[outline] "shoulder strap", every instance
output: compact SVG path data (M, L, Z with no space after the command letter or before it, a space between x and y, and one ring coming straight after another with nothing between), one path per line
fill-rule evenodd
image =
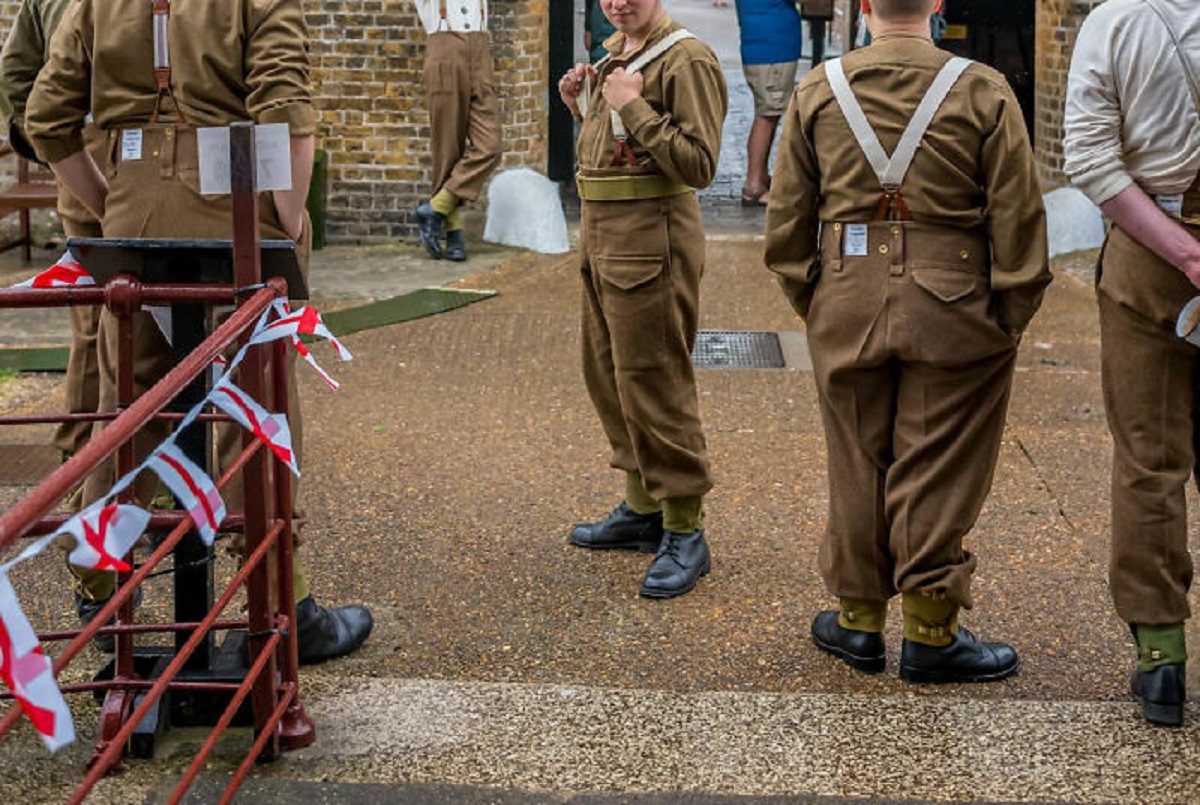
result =
M638 73L647 65L664 54L678 43L696 36L686 29L679 29L664 38L646 50L626 66L626 72L630 74ZM627 139L628 133L616 110L610 110L610 116L613 132L617 140L622 142Z
M1187 58L1178 34L1171 23L1170 18L1159 0L1146 0L1147 4L1159 18L1167 30L1174 44L1176 53L1180 60L1186 77L1189 83L1194 103L1199 114L1200 112L1200 82L1189 59Z
M885 191L899 188L934 117L955 83L971 63L968 59L953 56L940 70L910 120L893 154L889 157L884 150L875 132L862 110L846 78L840 58L826 61L826 74L839 106Z

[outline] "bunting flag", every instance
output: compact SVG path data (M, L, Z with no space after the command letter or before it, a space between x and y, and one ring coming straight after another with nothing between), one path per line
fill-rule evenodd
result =
M69 555L69 561L73 565L101 570L114 570L128 572L131 568L123 559L144 531L150 519L150 513L137 506L112 504L105 506L92 506L74 517L63 526L63 530L73 535L76 540L76 546Z
M296 460L289 426L285 415L270 413L244 391L234 385L230 377L225 374L213 389L210 399L213 404L227 413L264 443L298 478L300 474Z
M189 513L205 544L211 546L216 536L218 527L225 517L226 511L218 490L208 474L185 456L179 447L172 442L161 445L147 461L146 466L157 474Z
M303 359L334 389L340 388L340 384L319 365L309 349L302 342L299 336L310 334L326 339L332 344L340 359L344 361L352 360L353 356L325 325L319 312L314 308L307 306L293 312L286 300L277 300L273 306L279 317L256 332L247 343L254 344L261 344L288 337Z
M0 573L0 676L50 752L54 752L76 740L70 710L56 682L49 659L45 655L35 633L20 606L13 588L6 575Z
M12 287L48 288L94 286L96 284L94 279L73 257L68 250L59 259L56 263L29 280L20 283Z

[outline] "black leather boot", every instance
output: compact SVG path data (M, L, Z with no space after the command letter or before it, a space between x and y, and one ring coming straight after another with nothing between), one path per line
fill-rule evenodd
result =
M822 611L815 616L811 628L811 636L814 643L820 649L837 657L855 669L870 674L881 673L886 667L885 644L881 633L846 629L838 623L838 611Z
M934 646L907 639L903 641L900 674L902 679L915 683L971 683L997 681L1008 677L1017 672L1021 663L1016 651L1006 643L983 643L967 629L959 628L947 646Z
M351 606L328 608L319 605L309 596L296 603L298 656L300 664L314 664L349 654L359 648L367 638L372 630L373 622L370 612L363 606Z
M671 598L685 594L694 588L699 578L710 573L710 554L702 529L687 533L664 531L661 545L643 580L640 592L643 597L659 599Z
M1151 723L1164 726L1181 726L1183 721L1184 703L1186 699L1186 680L1184 664L1165 664L1148 671L1139 669L1134 674L1131 686L1133 695L1139 699L1145 720Z
M457 262L461 262L467 260L467 255L462 229L450 231L446 233L446 246L444 252L444 257L449 260Z
M418 230L421 242L431 258L436 259L442 259L443 253L441 242L444 237L443 228L445 217L426 202L416 207L412 215L418 226Z
M575 524L569 536L569 542L574 545L594 549L614 549L637 550L643 553L654 553L658 550L663 538L662 511L644 515L636 514L624 501L601 522Z
M111 600L111 596L101 600L92 600L76 591L75 596L76 609L82 627L94 620L104 606ZM93 646L102 653L111 654L115 653L115 634L97 634L93 639ZM142 599L142 589L138 587L133 596L133 604L135 609L140 606ZM116 619L112 619L106 625L112 625Z

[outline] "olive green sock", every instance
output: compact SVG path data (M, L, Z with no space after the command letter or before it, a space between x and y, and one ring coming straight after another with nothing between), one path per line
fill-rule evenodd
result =
M296 554L293 554L293 592L294 600L298 602L302 600L310 595L310 589L305 570L303 565Z
M1149 624L1134 624L1133 627L1138 647L1139 669L1143 671L1149 671L1164 665L1183 664L1187 659L1186 641L1183 623L1153 625Z
M456 208L446 216L445 227L445 232L461 231L463 227L460 210Z
M887 611L887 601L871 601L857 598L841 597L838 624L845 629L867 632L882 632L886 621Z
M663 501L664 520L663 525L664 530L679 533L689 533L702 529L704 525L703 500L702 495L692 497L684 497L668 498Z
M625 501L628 507L639 515L648 515L662 510L662 505L648 494L639 472L626 472L625 495Z
M461 202L459 198L445 188L443 188L433 195L429 203L434 210L447 218L456 212Z
M937 590L908 593L902 595L903 631L905 639L932 646L947 646L958 631L957 617L959 606L946 600L944 591Z
M86 599L96 601L102 601L111 597L116 588L116 573L106 570L101 570L68 564L69 569L75 579L75 590Z

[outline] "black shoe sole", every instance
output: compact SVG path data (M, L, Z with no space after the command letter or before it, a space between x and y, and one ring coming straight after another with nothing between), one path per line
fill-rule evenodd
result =
M1001 671L987 674L967 675L948 675L936 672L913 668L902 664L900 668L900 676L904 681L915 684L962 684L983 683L1001 681L1015 675L1020 669L1020 660L1011 668Z
M569 535L568 542L572 545L586 549L599 550L634 550L641 553L656 554L661 544L661 540L653 542L634 540L625 542L597 544L579 541Z
M711 562L707 562L700 571L696 579L691 582L687 587L676 590L665 590L654 588L647 588L643 585L640 590L640 595L645 598L659 600L663 600L681 596L693 590L696 586L700 578L707 576L710 572L711 568Z
M1141 706L1144 719L1151 724L1168 727L1179 727L1183 725L1184 709L1183 704L1164 704L1147 701L1138 697Z
M878 674L886 669L886 655L871 657L865 657L853 654L841 647L821 640L817 635L809 633L813 642L819 649L836 657L856 670L868 674Z

